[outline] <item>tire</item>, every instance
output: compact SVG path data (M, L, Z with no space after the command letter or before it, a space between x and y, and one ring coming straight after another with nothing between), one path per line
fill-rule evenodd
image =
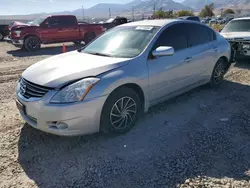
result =
M74 41L73 43L76 45L80 45L82 41Z
M34 37L33 36L26 38L24 42L24 47L27 51L31 51L30 52L39 50L41 47L41 43L38 37Z
M4 34L0 32L0 40L1 42L4 38Z
M221 58L222 59L219 59L214 67L213 72L211 76L210 82L210 86L215 88L221 85L224 79L224 76L227 70L227 62Z
M96 36L95 33L87 33L84 38L85 45L86 44L87 44L91 42Z
M101 123L101 130L105 132L109 132L122 134L128 132L135 124L142 110L142 106L139 98L136 92L132 89L124 87L119 89L110 95L104 105L103 110L102 108ZM126 108L127 110L124 109Z

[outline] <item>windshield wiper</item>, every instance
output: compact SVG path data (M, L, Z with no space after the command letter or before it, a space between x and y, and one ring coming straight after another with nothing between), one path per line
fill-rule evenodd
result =
M101 53L95 52L85 52L93 55L103 56L107 57L111 57L111 55Z

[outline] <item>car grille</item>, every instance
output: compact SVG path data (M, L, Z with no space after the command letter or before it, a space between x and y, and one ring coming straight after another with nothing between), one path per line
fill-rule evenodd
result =
M41 98L50 90L52 90L52 88L47 87L38 85L30 82L26 80L23 78L21 78L20 83L20 90L21 96L22 94L25 98L29 99L30 98Z

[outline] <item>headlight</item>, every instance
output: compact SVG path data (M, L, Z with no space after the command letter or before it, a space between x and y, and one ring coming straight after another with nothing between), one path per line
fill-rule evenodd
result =
M20 36L21 32L20 30L17 30L13 31L18 37Z
M100 79L98 78L86 78L84 79L67 86L54 95L50 102L53 103L69 103L82 101L90 90Z

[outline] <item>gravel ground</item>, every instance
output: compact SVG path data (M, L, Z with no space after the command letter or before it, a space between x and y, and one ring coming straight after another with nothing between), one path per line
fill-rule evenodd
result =
M34 129L24 123L20 117L14 103L14 89L16 80L23 70L29 65L52 55L60 53L61 48L54 45L48 46L35 54L22 52L7 43L1 42L0 47L0 151L0 188L15 187L107 187L121 188L126 187L131 188L144 187L142 188L165 187L199 188L208 187L239 188L250 187L250 71L250 65L245 62L240 63L228 73L224 84L217 91L204 86L151 108L149 113L145 114L138 124L128 133L120 136L106 135L99 133L90 136L74 137L60 137L44 133ZM70 50L78 47L70 46Z

